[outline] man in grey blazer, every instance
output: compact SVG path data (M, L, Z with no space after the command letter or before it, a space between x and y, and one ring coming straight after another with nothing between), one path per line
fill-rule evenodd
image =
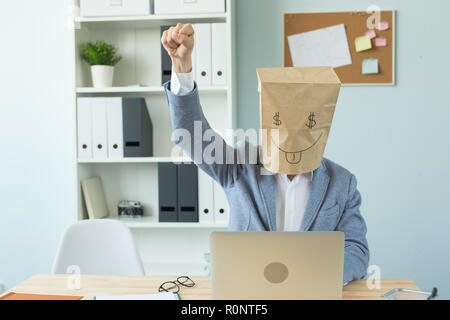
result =
M201 130L200 138L188 140L185 136L179 135L175 142L190 156L197 165L221 185L225 190L230 207L230 215L229 230L238 231L341 231L345 233L344 276L344 283L365 277L368 265L369 251L366 236L366 224L360 212L361 198L355 176L346 169L323 157L319 167L311 172L299 175L266 174L259 158L254 163L245 157L244 161L238 161L243 150L245 155L253 148L248 142L234 148L226 144L218 134L214 134L214 143L224 146L218 161L208 161L203 161L203 152L211 142L203 141L203 133L212 130L202 111L197 87L193 80L191 54L194 47L194 31L191 24L179 24L164 32L161 41L171 58L173 67L172 80L165 84L165 88L174 131L187 132L190 137L195 137L196 133Z

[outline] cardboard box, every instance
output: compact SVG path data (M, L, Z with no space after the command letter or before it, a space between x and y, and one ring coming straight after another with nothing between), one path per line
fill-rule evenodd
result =
M80 0L80 16L87 17L115 16L148 15L152 13L152 0Z
M154 7L155 14L180 14L203 13L225 13L225 0L155 0Z

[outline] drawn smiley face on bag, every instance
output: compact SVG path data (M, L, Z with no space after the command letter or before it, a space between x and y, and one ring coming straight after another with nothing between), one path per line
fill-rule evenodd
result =
M269 68L257 69L260 92L260 106L262 138L263 163L265 168L274 173L299 174L310 172L319 167L321 162L331 126L340 89L340 81L333 69L329 67L296 67L292 68Z

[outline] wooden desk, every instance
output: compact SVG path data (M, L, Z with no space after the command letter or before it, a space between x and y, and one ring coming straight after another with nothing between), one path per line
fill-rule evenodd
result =
M81 275L81 289L77 290L71 290L67 288L67 280L70 275L35 275L22 283L11 289L10 291L21 293L50 294L59 295L68 295L83 296L87 299L92 299L93 296L104 295L116 295L156 293L161 283L167 281L176 279L178 277L155 277L109 276ZM403 288L419 290L418 286L412 280L404 279L381 279L381 290L369 290L366 286L366 280L355 281L347 285L344 289L343 299L348 300L355 300L366 299L370 300L379 299L381 295L394 288ZM193 288L182 288L180 292L181 299L186 300L199 300L210 299L211 290L210 287L210 278L206 277L192 277L196 284Z

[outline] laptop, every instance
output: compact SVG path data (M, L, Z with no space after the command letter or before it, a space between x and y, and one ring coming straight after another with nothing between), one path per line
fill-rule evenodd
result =
M343 232L213 232L210 237L212 284L212 298L220 300L260 300L341 299L343 284L344 242L345 237Z

